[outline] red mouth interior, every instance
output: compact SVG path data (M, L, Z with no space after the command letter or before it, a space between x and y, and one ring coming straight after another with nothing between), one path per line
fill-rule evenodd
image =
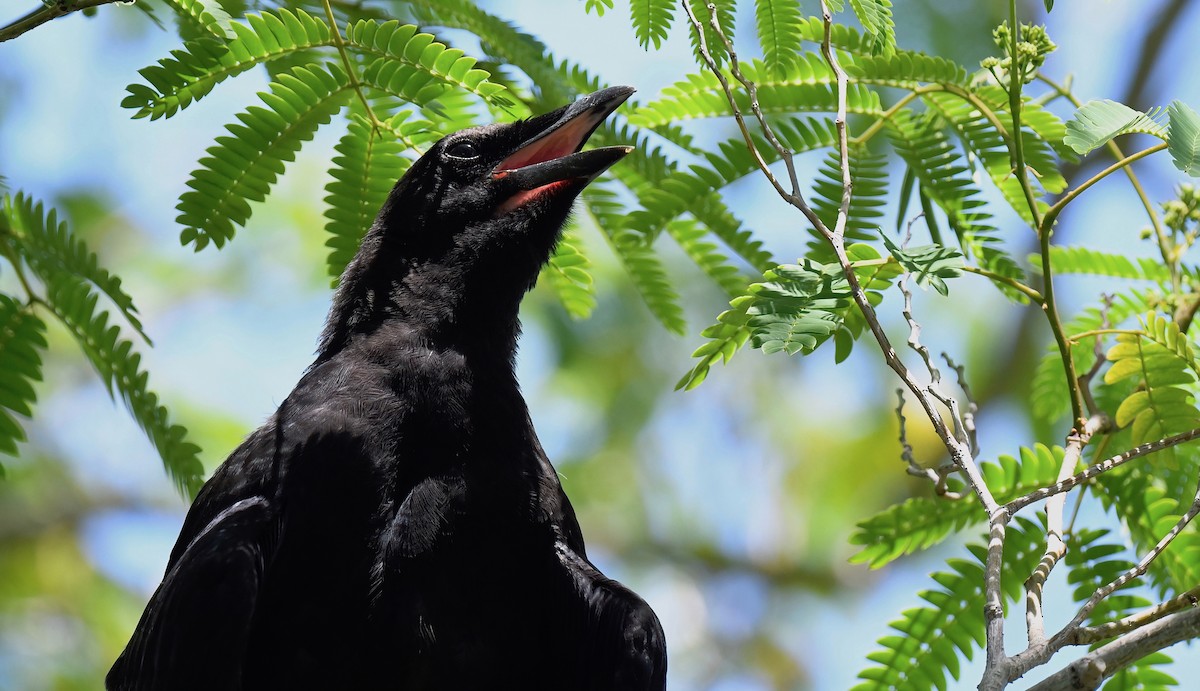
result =
M505 213L535 199L544 194L553 194L558 189L569 184L570 180L561 180L540 186L530 190L523 190L518 192L510 197L498 207L497 213Z
M584 140L590 133L595 123L593 117L581 116L570 121L548 135L542 137L513 153L496 167L494 175L500 178L504 172L563 157L579 150Z
M598 119L595 114L583 114L566 123L551 133L521 148L502 161L494 170L493 178L503 178L508 172L532 165L560 158L574 153L581 149L584 142L594 128ZM532 189L519 191L510 197L497 209L497 213L504 213L521 206L545 194L550 194L568 184L570 180L559 180Z

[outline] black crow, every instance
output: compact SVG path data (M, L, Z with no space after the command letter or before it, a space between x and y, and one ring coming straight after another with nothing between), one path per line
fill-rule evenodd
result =
M587 559L578 521L534 430L514 373L519 304L552 252L575 196L593 179L632 150L627 146L580 151L593 130L633 92L625 86L602 90L561 109L525 121L479 127L448 135L428 150L395 186L339 284L315 361L273 416L236 449L201 490L187 516L160 586L152 597L129 643L106 678L111 691L414 689L663 689L666 668L664 635L656 615L636 594L600 573Z

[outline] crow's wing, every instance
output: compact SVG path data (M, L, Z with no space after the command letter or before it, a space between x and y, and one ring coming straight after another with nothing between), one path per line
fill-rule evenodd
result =
M147 607L132 638L106 678L108 691L149 691L240 690L246 643L260 588L276 542L277 513L268 500L257 495L237 502L214 517L173 563Z
M618 689L626 691L661 691L665 689L667 661L665 638L660 622L648 604L632 591L604 575L561 540L555 546L557 559L575 598L563 613L565 630L580 638L575 643L579 671L583 676L577 680L578 688L596 691Z

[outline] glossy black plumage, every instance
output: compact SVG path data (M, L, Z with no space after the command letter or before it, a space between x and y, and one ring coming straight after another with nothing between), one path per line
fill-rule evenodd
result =
M633 91L614 87L527 122L480 127L450 135L430 149L398 182L340 283L316 360L273 417L236 449L200 492L185 521L164 576L128 646L106 678L110 691L246 689L664 689L665 644L659 621L644 601L590 565L575 515L535 434L513 371L520 301L551 253L574 197L593 178L629 151L619 147L578 153L590 132Z

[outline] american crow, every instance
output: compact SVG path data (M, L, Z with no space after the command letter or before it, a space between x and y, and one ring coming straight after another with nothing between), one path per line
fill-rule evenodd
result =
M591 180L632 150L623 146L580 151L589 134L634 90L616 86L527 121L478 127L449 135L430 148L395 186L340 282L315 361L275 414L240 446L206 483L189 511L163 578L129 643L106 678L109 690L562 689L663 689L666 666L664 636L656 615L640 597L602 574L588 561L576 516L534 431L514 373L519 304L553 249L574 198Z

